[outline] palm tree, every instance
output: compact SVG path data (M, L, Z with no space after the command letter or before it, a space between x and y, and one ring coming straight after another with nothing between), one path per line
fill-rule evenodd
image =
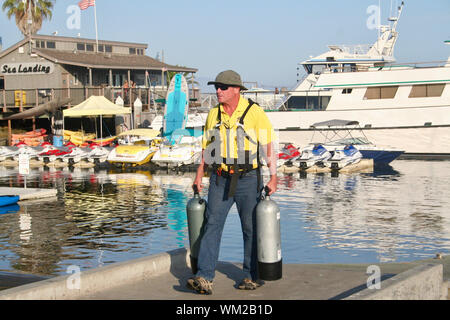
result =
M37 33L37 31L41 29L43 20L47 19L51 19L52 15L53 3L56 0L4 0L2 7L2 10L7 12L6 13L9 20L14 14L17 26L24 36L30 36Z

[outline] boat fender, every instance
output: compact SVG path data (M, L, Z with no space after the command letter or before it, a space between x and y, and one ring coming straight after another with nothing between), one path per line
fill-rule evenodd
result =
M280 210L276 202L270 199L268 186L264 187L265 193L258 204L256 210L257 245L258 270L260 279L271 281L282 279L281 237L280 226Z
M203 234L203 229L205 218L205 212L207 203L204 199L200 197L197 186L194 184L194 197L188 201L186 208L188 227L190 247L190 255L191 269L194 275L197 271L197 262L200 244L201 239Z

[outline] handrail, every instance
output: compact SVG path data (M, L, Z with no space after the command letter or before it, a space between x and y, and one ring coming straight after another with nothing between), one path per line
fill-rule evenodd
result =
M166 95L166 90L152 87L137 87L133 88L115 87L93 86L91 87L69 88L42 88L14 90L12 89L4 89L0 90L0 112L6 113L9 112L16 112L22 109L35 107L45 103L55 98L72 98L72 103L68 106L73 106L80 103L93 95L102 95L114 103L119 95L125 100L125 106L131 106L138 97L141 100L143 105L150 109L158 106L155 100Z

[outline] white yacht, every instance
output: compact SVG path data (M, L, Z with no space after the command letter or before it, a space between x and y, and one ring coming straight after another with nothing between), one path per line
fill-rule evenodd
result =
M380 35L373 45L342 46L332 45L326 53L302 62L307 74L295 89L286 96L276 111L266 110L275 129L279 131L279 140L292 142L302 146L308 145L313 129L312 124L335 119L350 119L358 122L371 142L404 150L402 157L450 158L450 58L434 66L418 63L395 65L394 49L398 36L396 29L403 9L403 2L398 9L397 16L389 18L389 25L380 26Z

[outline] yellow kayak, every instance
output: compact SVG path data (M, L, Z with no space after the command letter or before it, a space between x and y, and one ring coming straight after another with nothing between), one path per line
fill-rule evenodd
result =
M97 137L96 136L93 132L92 134L87 134L83 132L79 131L75 132L76 131L64 130L64 140L70 141L76 145L81 145L87 141L89 140L93 140Z

